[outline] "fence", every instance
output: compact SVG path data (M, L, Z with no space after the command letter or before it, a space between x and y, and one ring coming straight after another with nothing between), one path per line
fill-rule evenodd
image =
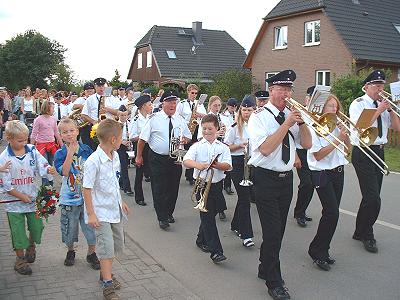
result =
M392 147L396 147L400 148L400 133L395 131L391 129L389 129L388 138L388 146Z

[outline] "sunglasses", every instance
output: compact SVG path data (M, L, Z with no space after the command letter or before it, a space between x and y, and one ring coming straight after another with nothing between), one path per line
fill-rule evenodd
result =
M196 94L197 96L198 92L191 92L189 93L193 95Z

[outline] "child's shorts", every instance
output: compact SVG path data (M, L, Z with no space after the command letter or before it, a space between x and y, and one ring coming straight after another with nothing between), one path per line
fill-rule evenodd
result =
M74 242L78 242L79 228L79 224L84 235L87 241L88 245L96 245L96 238L95 234L94 229L84 222L84 210L83 205L78 206L74 206L60 205L61 213L60 220L60 224L62 236L62 242L68 246L72 246Z
M33 241L37 244L41 244L41 238L44 227L43 223L41 218L36 218L36 213L34 212L25 213L7 212L7 214L11 235L12 241L12 245L14 250L19 249L27 249L30 245L29 237L26 232L25 217L27 220L28 230Z
M119 223L114 223L100 222L100 228L95 229L96 239L96 252L99 259L109 259L113 258L117 255L122 254L124 246L124 240L123 225L122 221Z

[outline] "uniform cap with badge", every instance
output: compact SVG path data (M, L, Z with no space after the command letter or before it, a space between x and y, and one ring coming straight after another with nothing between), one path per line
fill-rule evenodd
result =
M383 84L386 83L385 78L385 73L381 70L375 70L367 76L363 81L364 85L370 84L377 83Z
M245 95L242 101L241 106L244 107L255 107L256 105L256 103L254 97L251 95Z
M163 94L160 100L160 102L168 101L177 100L178 96L176 92L177 91L171 90L166 90Z
M269 97L269 92L267 91L262 90L258 91L254 94L256 98L261 100L266 99L270 98Z
M135 100L135 105L139 108L141 108L145 103L150 102L151 102L151 97L148 95L146 94L141 96Z
M238 100L234 98L229 98L227 102L227 106L232 106L236 107L238 104Z
M94 84L91 82L87 82L85 83L83 88L85 89L83 90L87 90L94 89Z
M284 70L271 77L267 79L266 80L269 86L277 85L292 86L293 86L293 82L295 81L296 77L296 73L292 70Z
M106 84L107 80L105 78L99 77L98 79L97 77L94 81L94 84L98 86L102 86Z

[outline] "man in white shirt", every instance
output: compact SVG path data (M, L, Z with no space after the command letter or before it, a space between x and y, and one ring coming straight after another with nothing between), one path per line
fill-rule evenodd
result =
M182 166L176 163L175 155L169 151L173 148L174 141L179 140L180 143L186 143L191 139L191 135L185 120L180 115L176 114L177 96L176 91L165 91L160 101L163 103L162 110L152 115L143 128L138 140L137 149L136 163L139 168L143 165L143 150L146 142L149 144L149 164L151 172L151 184L154 206L159 223L159 227L165 230L170 224L175 222L173 214L178 195L180 179L182 171Z
M310 148L312 143L310 131L302 119L300 112L295 110L291 111L286 106L286 99L291 97L293 82L297 76L293 70L285 70L268 79L270 97L268 103L254 112L250 117L248 125L252 154L248 164L254 166L254 183L256 202L262 229L263 239L260 251L260 261L258 277L265 280L269 294L274 300L291 299L289 294L282 278L280 266L279 254L287 220L287 216L293 194L293 165L295 161L295 145L294 138L300 135L300 143L305 148Z
M352 156L352 162L358 178L362 196L361 203L357 214L355 231L353 235L353 239L362 241L365 249L369 252L376 253L378 250L373 231L373 226L378 217L380 209L381 203L380 193L383 179L383 175L378 167L361 151L359 147L353 147ZM378 136L374 142L369 148L379 156L383 161L384 157L384 145L388 141L387 136L389 127L400 132L400 122L399 118L393 110L389 102L381 99L380 92L383 91L385 82L385 75L383 71L379 70L374 70L364 81L365 94L361 97L354 100L350 106L349 111L351 121L356 124L360 116L364 109L377 109L369 125L378 128ZM359 145L353 142L356 138L352 138L352 145L357 146ZM353 137L359 132L352 132Z

